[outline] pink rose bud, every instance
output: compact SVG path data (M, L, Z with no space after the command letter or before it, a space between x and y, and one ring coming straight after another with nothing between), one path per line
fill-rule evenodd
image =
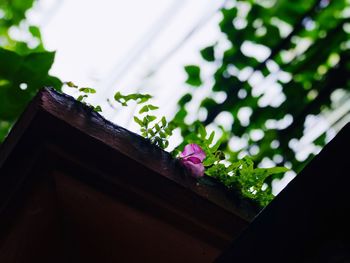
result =
M200 177L204 176L204 169L203 160L204 160L206 156L204 152L199 145L195 144L189 144L184 147L184 151L180 154L180 158L183 165L191 172L192 176L197 178Z

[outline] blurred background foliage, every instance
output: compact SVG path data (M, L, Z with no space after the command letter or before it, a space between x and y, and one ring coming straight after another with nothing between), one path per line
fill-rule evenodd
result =
M251 155L256 163L266 166L283 165L291 168L298 173L333 135L330 126L339 128L349 121L349 97L350 15L350 0L294 0L248 0L244 1L228 0L221 10L221 20L218 27L222 33L220 39L199 51L203 62L197 65L193 64L184 67L187 77L186 83L193 88L178 101L179 108L174 118L185 141L195 134L199 122L209 127L216 127L223 143L221 147L232 161L247 154ZM28 103L40 88L50 85L60 90L62 82L49 74L54 58L54 53L46 51L43 45L39 28L29 24L26 20L26 11L32 7L36 0L1 0L0 5L0 143ZM189 118L192 113L197 118Z
M248 0L246 1L228 1L228 5L221 10L222 18L219 26L224 38L200 51L203 61L203 65L189 65L184 68L188 76L186 83L194 88L179 101L179 109L173 121L179 124L183 138L189 137L195 129L197 120L189 122L187 118L193 109L202 113L199 121L207 125L224 123L225 132L230 134L223 138L222 150L234 160L247 154L252 155L257 164L267 160L279 165L285 165L298 173L325 143L328 129L316 129L315 121L311 127L308 123L321 119L340 105L349 105L350 71L350 5L348 0L294 0ZM309 140L313 150L301 156L296 155L296 144ZM204 64L210 64L215 69L209 78L204 78L202 68ZM210 91L209 96L202 98L200 93L209 87ZM338 117L329 125L335 125L346 120ZM201 98L200 103L196 103L197 97ZM220 123L220 118L224 116L224 121Z
M60 89L62 85L59 79L49 75L49 71L54 61L54 53L46 51L42 43L40 32L39 28L30 25L26 22L25 17L26 11L32 7L34 0L2 0L0 3L0 143L2 142L12 126L29 102L37 92L40 89L45 86L51 86Z

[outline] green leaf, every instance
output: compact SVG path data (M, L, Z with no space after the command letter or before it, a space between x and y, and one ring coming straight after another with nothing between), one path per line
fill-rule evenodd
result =
M83 102L84 99L88 97L87 95L80 95L77 99L77 101Z
M189 66L185 66L185 70L188 76L186 82L188 84L195 87L198 87L202 85L202 82L200 74L200 70L199 66L193 65L187 65Z
M26 70L30 70L33 74L42 75L47 75L47 74L51 67L54 61L55 56L55 52L36 52L28 54L25 58L23 66L27 68ZM19 74L23 73L24 72L20 72Z
M209 146L213 143L213 140L215 136L215 131L212 131L207 140L208 147Z
M157 124L156 123L154 127L157 132L159 132L161 128L159 128L161 127Z
M274 167L272 168L258 168L254 169L254 174L258 176L267 176L265 177L275 174L283 173L289 171L289 169L285 167Z
M149 129L147 130L150 135L153 136L155 135L155 132L151 129Z
M138 102L136 103L141 104L142 104L146 102L150 99L152 98L152 96L147 94L136 94L137 96L136 95Z
M99 106L94 107L94 110L97 112L102 112L102 110L101 106L97 105Z
M200 51L202 57L207 61L211 62L215 61L215 57L214 46L210 46L205 48Z
M165 148L164 142L162 140L158 140L156 145L163 149Z
M217 151L221 145L221 143L219 139L216 143L217 144L214 144L211 148L210 146L210 151L213 153Z
M188 93L183 96L182 97L178 102L178 104L181 108L182 107L192 100L192 95L189 93Z
M65 83L68 87L74 88L78 88L79 87L72 82L70 81Z
M140 109L139 114L141 114L145 112L148 112L149 110L148 106L146 105L144 106Z
M207 135L207 133L205 127L203 125L199 125L198 130L199 134L202 139L205 139Z
M0 77L8 79L12 79L16 76L15 75L20 69L24 59L24 56L20 56L20 55L12 51L7 50L0 48Z
M156 110L160 108L156 106L149 104L151 105L148 105L149 110Z
M252 172L254 167L254 163L250 157L246 156L242 159L242 164L243 168L241 169L248 170L246 171Z
M173 133L173 129L171 127L167 126L164 130L170 137Z
M146 105L144 106L140 109L139 114L140 114L151 111L152 110L157 110L158 108L157 106L151 105Z
M214 164L217 160L215 157L211 156L210 156L206 158L203 163L204 166L210 166Z
M167 121L165 117L163 116L161 119L162 126L165 127L167 125Z
M166 134L162 131L159 131L159 134L161 138L166 138Z
M41 34L40 29L36 26L29 26L29 31L32 35L40 40L41 40Z
M169 141L165 140L167 141L164 141L164 143L163 148L166 149L169 145Z
M93 94L96 93L96 90L92 88L86 87L81 87L83 88L79 88L79 90L80 92Z
M134 116L134 121L139 125L142 127L144 126L143 121L138 118L139 117Z
M131 100L135 101L137 104L141 104L147 102L152 96L148 94L136 94L122 95L119 91L115 93L114 97L115 101L119 102L121 105L126 106L127 106L127 102Z
M154 122L152 121L156 120L156 116L151 115L147 115L145 118L147 119L147 123Z

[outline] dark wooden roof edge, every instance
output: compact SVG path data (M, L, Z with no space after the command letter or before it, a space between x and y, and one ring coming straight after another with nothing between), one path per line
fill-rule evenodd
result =
M29 126L32 119L40 112L45 112L77 129L87 135L103 143L163 176L175 182L182 187L186 188L227 211L236 215L248 222L251 222L257 211L249 204L232 198L232 194L222 186L212 186L199 184L197 180L186 173L186 171L180 164L178 160L173 158L169 153L152 144L146 139L137 134L132 132L109 121L89 107L80 102L76 101L73 97L58 92L51 88L44 88L35 97L14 127L10 134L0 149L0 168L2 163L10 153L21 136Z
M41 95L37 94L29 104L26 109L22 114L19 119L14 125L6 139L1 145L0 143L0 167L2 167L4 162L6 161L8 157L19 141L21 137L25 132L30 125L32 120L40 109L40 105Z
M350 180L348 169L349 163L349 158L346 152L350 142L350 121L337 134L306 166L281 192L251 223L231 245L215 262L302 262L323 262L334 262L343 259L341 251L345 251L350 245L349 240L349 214L350 210L348 188ZM318 259L306 259L306 256L312 256ZM337 256L326 259L325 256ZM331 246L333 241L336 246ZM323 258L317 258L323 254Z

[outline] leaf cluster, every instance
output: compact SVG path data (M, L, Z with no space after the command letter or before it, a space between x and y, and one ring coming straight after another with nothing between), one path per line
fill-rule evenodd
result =
M137 93L133 94L123 95L119 92L117 92L114 96L114 100L119 103L123 106L128 106L128 104L126 104L130 101L136 101L137 104L142 104L146 102L150 99L152 98L152 96L148 94L139 94Z
M173 133L174 126L166 120L164 116L158 120L156 116L151 113L160 107L147 103L152 97L151 95L147 94L141 94L137 93L133 94L123 95L119 92L117 92L114 97L115 100L123 106L128 106L128 101L133 101L142 106L138 113L141 116L134 116L133 118L135 122L140 128L141 135L155 145L163 149L167 148L169 144L168 139Z
M134 120L140 127L141 135L146 138L150 140L151 142L152 143L163 149L167 148L169 145L168 139L173 133L173 129L175 128L171 125L172 124L167 122L166 118L164 116L158 121L156 121L158 117L151 115L146 115L141 119L136 116L134 116Z
M0 101L0 143L4 140L14 123L25 108L39 90L46 86L50 86L60 91L62 85L61 81L57 78L50 76L49 71L55 58L55 53L46 51L42 43L40 30L37 26L30 25L27 20L24 24L27 10L31 8L35 0L22 0L18 1L2 0L0 3ZM14 39L9 31L13 29L17 29L30 37L32 44Z
M50 86L60 90L62 85L61 81L57 78L49 75L49 71L54 60L55 52L35 52L27 54L19 54L14 51L4 49L0 47L0 143L4 138L12 125L17 119L31 100L41 88Z
M196 143L203 149L206 155L206 158L203 163L205 167L205 174L216 179L222 183L228 188L238 193L245 198L251 199L263 207L267 205L274 197L271 186L265 183L268 178L272 176L285 173L288 169L284 167L262 168L256 168L251 157L247 156L241 159L228 161L224 152L220 149L222 146L222 142L225 141L227 134L225 134L215 142L214 139L215 135L214 131L208 134L204 126L199 121L194 123L192 133L185 137L183 144ZM183 147L182 145L175 150L175 154L178 154L179 149Z
M102 109L100 105L95 106L85 101L87 100L90 94L95 94L96 92L96 90L92 88L88 87L83 87L79 88L77 85L70 81L65 83L68 87L75 89L79 92L79 94L77 98L77 101L81 102L92 109L97 112L102 112Z
M46 51L42 43L41 34L38 26L30 25L27 20L26 23L22 23L26 18L26 14L27 10L31 8L36 0L22 0L18 1L6 0L2 0L0 3L1 16L0 17L0 37L1 39L0 46L8 50L14 51L19 54L24 55L33 52L41 52ZM31 45L26 39L25 41L14 39L12 33L11 35L10 30L15 28L18 29L24 34L31 36ZM34 42L36 45L32 46Z
M250 1L237 0L221 10L222 18L217 27L224 36L224 45L218 45L223 41L219 39L201 50L202 64L214 69L211 96L219 92L225 94L225 100L219 102L209 97L202 100L198 109L208 112L207 117L202 121L206 125L211 124L221 112L229 112L233 118L233 126L226 129L231 135L247 141L247 145L234 154L229 148L223 149L227 154L234 155L251 151L253 146L259 146L259 151L254 154L254 162L259 163L265 158L273 160L276 155L282 156L279 166L290 162L294 171L299 172L313 156L312 153L303 161L297 159L294 150L289 146L292 139L300 140L305 134L307 117L319 115L326 110L332 110L332 94L340 90L349 95L350 85L348 78L350 71L349 61L350 51L348 43L350 38L349 19L348 15L340 15L350 8L350 4L348 0L326 1L315 0L311 1L295 0L292 4L290 0L268 1L254 0ZM184 137L191 133L191 125L186 125L184 120L189 113L185 106L196 100L196 96L204 81L201 75L202 65L189 64L183 68L187 76L186 83L194 88L179 100L179 109L174 118ZM280 89L277 97L282 98L279 103L263 103L271 96L268 91ZM252 111L248 125L243 123L240 117L240 110L248 108ZM310 146L323 146L326 142L324 132ZM288 117L292 121L285 127L272 128L271 122L281 123ZM253 49L267 51L264 59L257 57ZM263 137L255 140L252 135L255 130L262 131ZM346 123L346 115L337 123ZM281 73L287 78L274 78ZM272 88L265 88L270 82ZM272 176L278 178L280 173ZM280 146L274 147L275 142Z
M288 169L284 167L262 168L254 168L254 163L250 156L245 156L245 157L227 165L219 162L214 163L213 165L206 170L206 174L217 179L229 188L240 192L243 197L256 201L262 207L266 206L275 197L272 193L272 188L267 184L265 182L269 177L278 174L284 174Z

